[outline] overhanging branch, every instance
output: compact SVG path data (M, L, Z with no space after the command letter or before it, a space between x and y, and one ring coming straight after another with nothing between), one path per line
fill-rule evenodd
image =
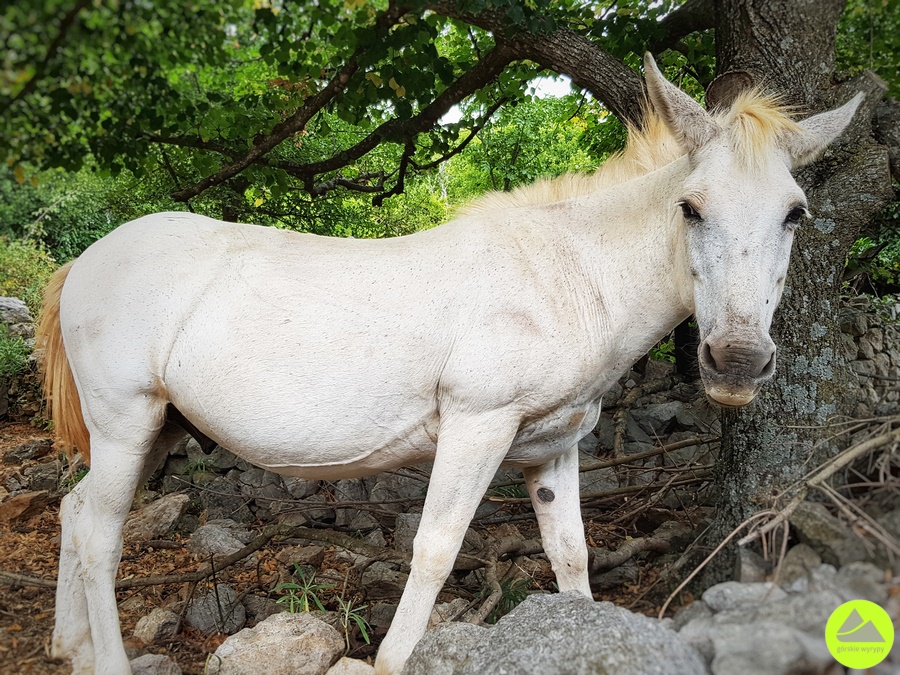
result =
M307 98L295 112L274 127L270 134L256 137L249 151L217 172L188 188L176 192L171 196L177 201L185 201L200 194L208 188L221 183L236 175L257 161L287 138L302 130L314 115L343 91L352 76L358 69L358 59L363 51L359 51L345 63L319 92ZM383 30L395 24L405 12L404 8L392 5L381 16L376 23L375 30Z
M486 10L475 14L459 10L457 0L433 0L425 5L438 14L456 19L492 32L503 37L517 58L530 60L543 67L570 76L575 84L589 91L618 117L624 121L639 123L642 118L643 84L640 76L619 59L607 53L591 40L567 28L559 28L549 33L534 33L527 31L510 32L508 20L503 12L498 10Z

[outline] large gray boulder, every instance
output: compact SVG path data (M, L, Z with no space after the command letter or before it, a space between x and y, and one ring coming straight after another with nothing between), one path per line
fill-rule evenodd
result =
M524 674L533 675L701 675L708 672L704 659L676 633L655 620L605 602L595 602L576 592L552 595L532 595L489 630L462 624L444 624L425 634L413 652L403 671L404 675Z

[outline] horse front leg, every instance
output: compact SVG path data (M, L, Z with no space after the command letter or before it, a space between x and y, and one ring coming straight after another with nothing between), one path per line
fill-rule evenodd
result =
M509 449L518 427L518 420L505 411L478 415L444 415L439 432L436 455L418 532L414 540L410 575L391 626L377 656L375 665L376 675L394 675L400 673L411 652L424 633L436 598L452 568L471 520L496 471Z
M588 576L588 555L580 506L579 493L578 450L577 444L563 455L540 466L527 468L523 472L537 518L545 553L550 561L555 574L560 591L577 590L592 598Z

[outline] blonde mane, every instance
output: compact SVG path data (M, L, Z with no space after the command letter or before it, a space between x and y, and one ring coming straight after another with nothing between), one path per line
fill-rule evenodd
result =
M462 207L459 212L462 216L491 210L543 205L585 195L641 177L666 166L686 154L659 115L647 103L641 128L628 124L628 140L624 150L613 155L592 173L568 173L555 178L543 179L507 192L490 192ZM750 89L738 95L729 109L712 113L716 123L729 134L731 144L736 154L752 165L756 159L767 155L781 136L802 129L791 117L791 109L785 106L776 98L757 89Z

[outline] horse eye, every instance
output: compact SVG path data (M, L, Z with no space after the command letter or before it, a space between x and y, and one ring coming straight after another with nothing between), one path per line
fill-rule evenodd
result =
M702 219L698 212L690 203L685 201L682 201L677 203L681 209L684 217L689 220L698 221Z
M785 225L792 226L796 226L809 214L806 208L801 206L797 206L792 208L786 217L785 221Z

